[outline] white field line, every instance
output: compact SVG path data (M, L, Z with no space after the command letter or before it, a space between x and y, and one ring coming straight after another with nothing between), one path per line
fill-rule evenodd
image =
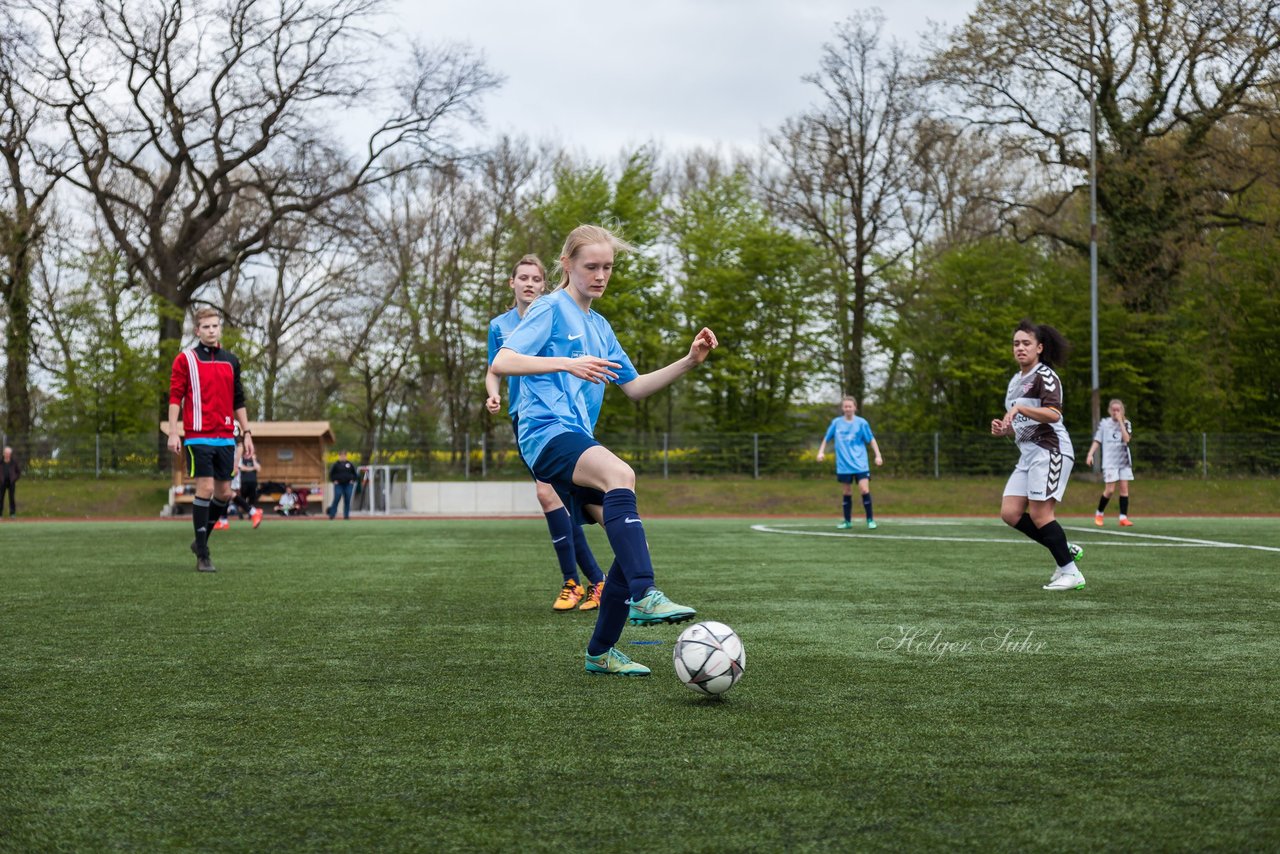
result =
M1211 548L1246 549L1280 553L1280 548L1209 540L1158 535L1100 531L1088 528L1064 526L1064 530L1095 534L1109 534L1123 539L1119 541L1108 542L1090 541L1082 544L1091 548L1107 546L1161 548ZM890 540L992 543L1022 542L1021 539L993 537L973 537L941 536L796 530L785 526L756 524L750 528L758 532L789 535Z

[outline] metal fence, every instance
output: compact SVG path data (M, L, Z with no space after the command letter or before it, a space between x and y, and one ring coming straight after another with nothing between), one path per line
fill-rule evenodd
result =
M833 453L821 464L814 459L821 435L780 431L776 433L654 434L600 435L599 440L646 476L822 477L834 471ZM1280 434L1136 433L1131 444L1135 474L1184 477L1270 477L1280 475ZM160 436L110 434L9 437L0 434L0 442L13 446L27 476L81 478L168 474L157 465ZM1007 475L1017 455L1010 440L981 434L883 433L876 435L886 463L877 474L916 477ZM402 442L379 448L368 463L412 466L414 480L526 478L510 429L497 429L489 436L464 436L454 442ZM1076 473L1082 473L1092 434L1075 435Z

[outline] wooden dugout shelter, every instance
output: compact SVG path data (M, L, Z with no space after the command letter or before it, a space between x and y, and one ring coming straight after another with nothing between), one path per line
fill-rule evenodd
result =
M258 479L260 485L273 482L291 485L299 495L306 495L308 506L323 506L324 498L323 490L328 478L327 451L336 441L328 421L276 421L272 422L250 422L249 428L252 434L257 458L261 466ZM175 509L191 503L194 490L194 480L190 475L184 456L174 456L172 476ZM256 502L261 505L274 505L280 496L278 492L264 490ZM167 437L169 432L167 422L161 422L159 431Z

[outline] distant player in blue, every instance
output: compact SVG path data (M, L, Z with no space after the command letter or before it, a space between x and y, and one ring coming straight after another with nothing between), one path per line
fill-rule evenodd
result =
M615 254L632 248L600 226L582 225L570 232L559 259L562 275L557 291L534 302L519 325L504 342L491 366L496 375L520 376L519 441L524 459L530 462L536 478L554 485L577 518L592 519L603 526L616 557L608 574L594 632L587 647L584 669L593 674L647 676L651 669L629 659L615 647L628 620L634 625L677 623L692 619L696 610L670 601L657 587L643 524L637 510L634 470L592 437L607 383L615 382L631 400L641 400L663 389L703 362L718 343L711 329L698 331L687 355L664 368L639 376L607 320L591 309L594 301L603 295L614 267Z
M536 494L544 514L563 577L563 584L552 606L554 611L593 610L598 608L604 585L604 576L588 545L579 522L575 522L553 487L535 478ZM490 321L488 333L488 360L490 365L505 341L519 324L533 302L543 294L545 287L545 267L536 255L526 255L518 261L508 282L514 293L514 307ZM494 415L501 409L500 380L491 369L486 372L485 383L487 394L486 409ZM508 377L508 410L515 433L519 435L518 412L521 377ZM588 578L588 587L579 582L578 566Z
M877 526L874 518L869 483L870 472L866 447L870 446L874 453L875 465L883 466L883 459L869 424L865 419L857 415L857 401L853 396L845 396L841 404L842 415L832 420L817 453L817 461L824 461L827 441L834 440L837 466L837 479L843 486L843 521L836 527L840 529L852 529L851 513L852 503L852 483L856 481L861 492L867 527L874 530Z

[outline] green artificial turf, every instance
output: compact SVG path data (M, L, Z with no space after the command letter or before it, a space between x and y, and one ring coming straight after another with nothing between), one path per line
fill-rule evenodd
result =
M678 627L627 628L619 647L655 670L647 680L587 676L581 660L594 616L551 611L559 577L541 521L267 521L257 532L240 522L212 541L218 574L195 574L187 522L3 524L0 541L0 850L456 851L1201 850L1262 850L1280 847L1280 737L1276 725L1280 519L1146 520L1131 531L1074 529L1070 538L1085 545L1085 591L1044 593L1047 552L990 521L883 519L878 531L838 534L828 521L652 520L646 524L660 584L671 597L737 629L747 646L747 675L722 701L701 698L676 681L669 658ZM1250 551L1153 537L1191 538L1272 549ZM605 564L610 551L595 528L590 540Z

